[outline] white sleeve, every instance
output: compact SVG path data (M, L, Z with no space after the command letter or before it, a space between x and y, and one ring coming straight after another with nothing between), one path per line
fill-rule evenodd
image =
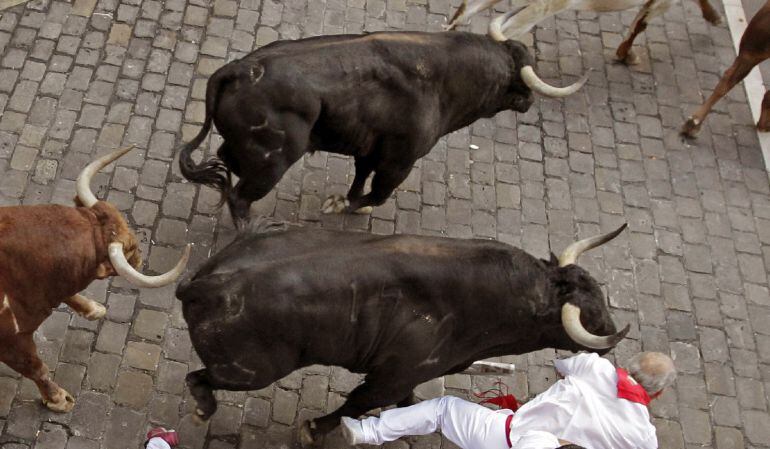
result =
M161 438L157 437L153 437L155 438L150 439L146 446L146 449L171 449L171 447L166 441Z
M523 433L516 442L512 444L512 449L554 449L560 447L561 445L557 437L550 433L545 431L535 430L528 430Z
M657 449L658 447L658 442L655 429L653 426L653 430L652 433L648 435L648 437L642 444L641 449Z
M594 353L582 353L572 357L564 359L558 359L554 361L554 365L558 372L564 376L572 375L576 377L580 377L585 374L591 371L592 367L599 358L598 354Z

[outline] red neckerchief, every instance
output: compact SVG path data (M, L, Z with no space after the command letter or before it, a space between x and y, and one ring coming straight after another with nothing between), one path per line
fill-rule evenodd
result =
M479 393L472 393L478 398L484 399L478 403L481 404L490 403L499 407L502 409L508 409L514 412L517 411L520 405L514 395L509 394L507 385L500 381L495 382L496 387Z
M617 394L618 398L626 399L632 402L639 403L646 406L650 403L651 399L649 395L641 385L640 385L628 375L627 371L621 368L616 368L618 378L617 385Z

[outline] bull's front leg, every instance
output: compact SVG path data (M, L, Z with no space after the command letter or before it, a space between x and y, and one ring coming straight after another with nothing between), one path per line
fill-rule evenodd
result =
M193 417L198 423L202 423L210 418L216 412L217 406L217 402L213 393L212 387L209 381L209 374L205 368L200 370L191 372L186 375L186 382L191 393L196 402L196 409Z
M39 390L42 397L42 401L47 408L55 412L64 413L71 411L74 405L74 398L66 391L51 380L49 368L38 358L36 346L31 332L0 336L0 345L3 349L0 353L0 361L35 383Z
M372 206L354 209L350 207L351 204L360 200L363 195L364 186L367 179L374 169L374 161L364 157L355 157L355 176L346 198L339 195L330 195L323 204L321 209L324 214L335 213L339 213L347 211L362 214L368 214L372 212Z
M106 308L102 305L81 295L77 294L64 300L65 305L66 304L77 313L86 319L92 321L100 319L104 317L106 313Z

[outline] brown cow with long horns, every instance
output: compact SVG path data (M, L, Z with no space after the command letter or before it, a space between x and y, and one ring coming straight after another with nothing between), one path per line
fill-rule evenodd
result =
M48 367L38 357L32 334L60 303L64 302L77 313L89 320L95 320L105 316L106 309L101 305L78 294L94 280L119 274L138 287L159 287L175 281L185 268L190 250L188 245L181 259L171 271L159 276L147 276L136 271L141 265L141 258L136 238L119 211L111 204L98 200L90 190L89 181L95 173L133 148L133 146L111 153L89 164L78 177L76 207L48 204L44 205L0 207L0 361L36 383L40 391L44 403L51 411L68 412L73 408L74 398L50 379Z

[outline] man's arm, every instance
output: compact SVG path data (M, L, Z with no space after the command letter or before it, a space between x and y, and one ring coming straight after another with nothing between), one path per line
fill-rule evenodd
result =
M575 356L563 359L554 360L554 365L557 371L563 376L573 375L579 377L584 374L591 371L593 363L600 359L597 353L582 353Z

